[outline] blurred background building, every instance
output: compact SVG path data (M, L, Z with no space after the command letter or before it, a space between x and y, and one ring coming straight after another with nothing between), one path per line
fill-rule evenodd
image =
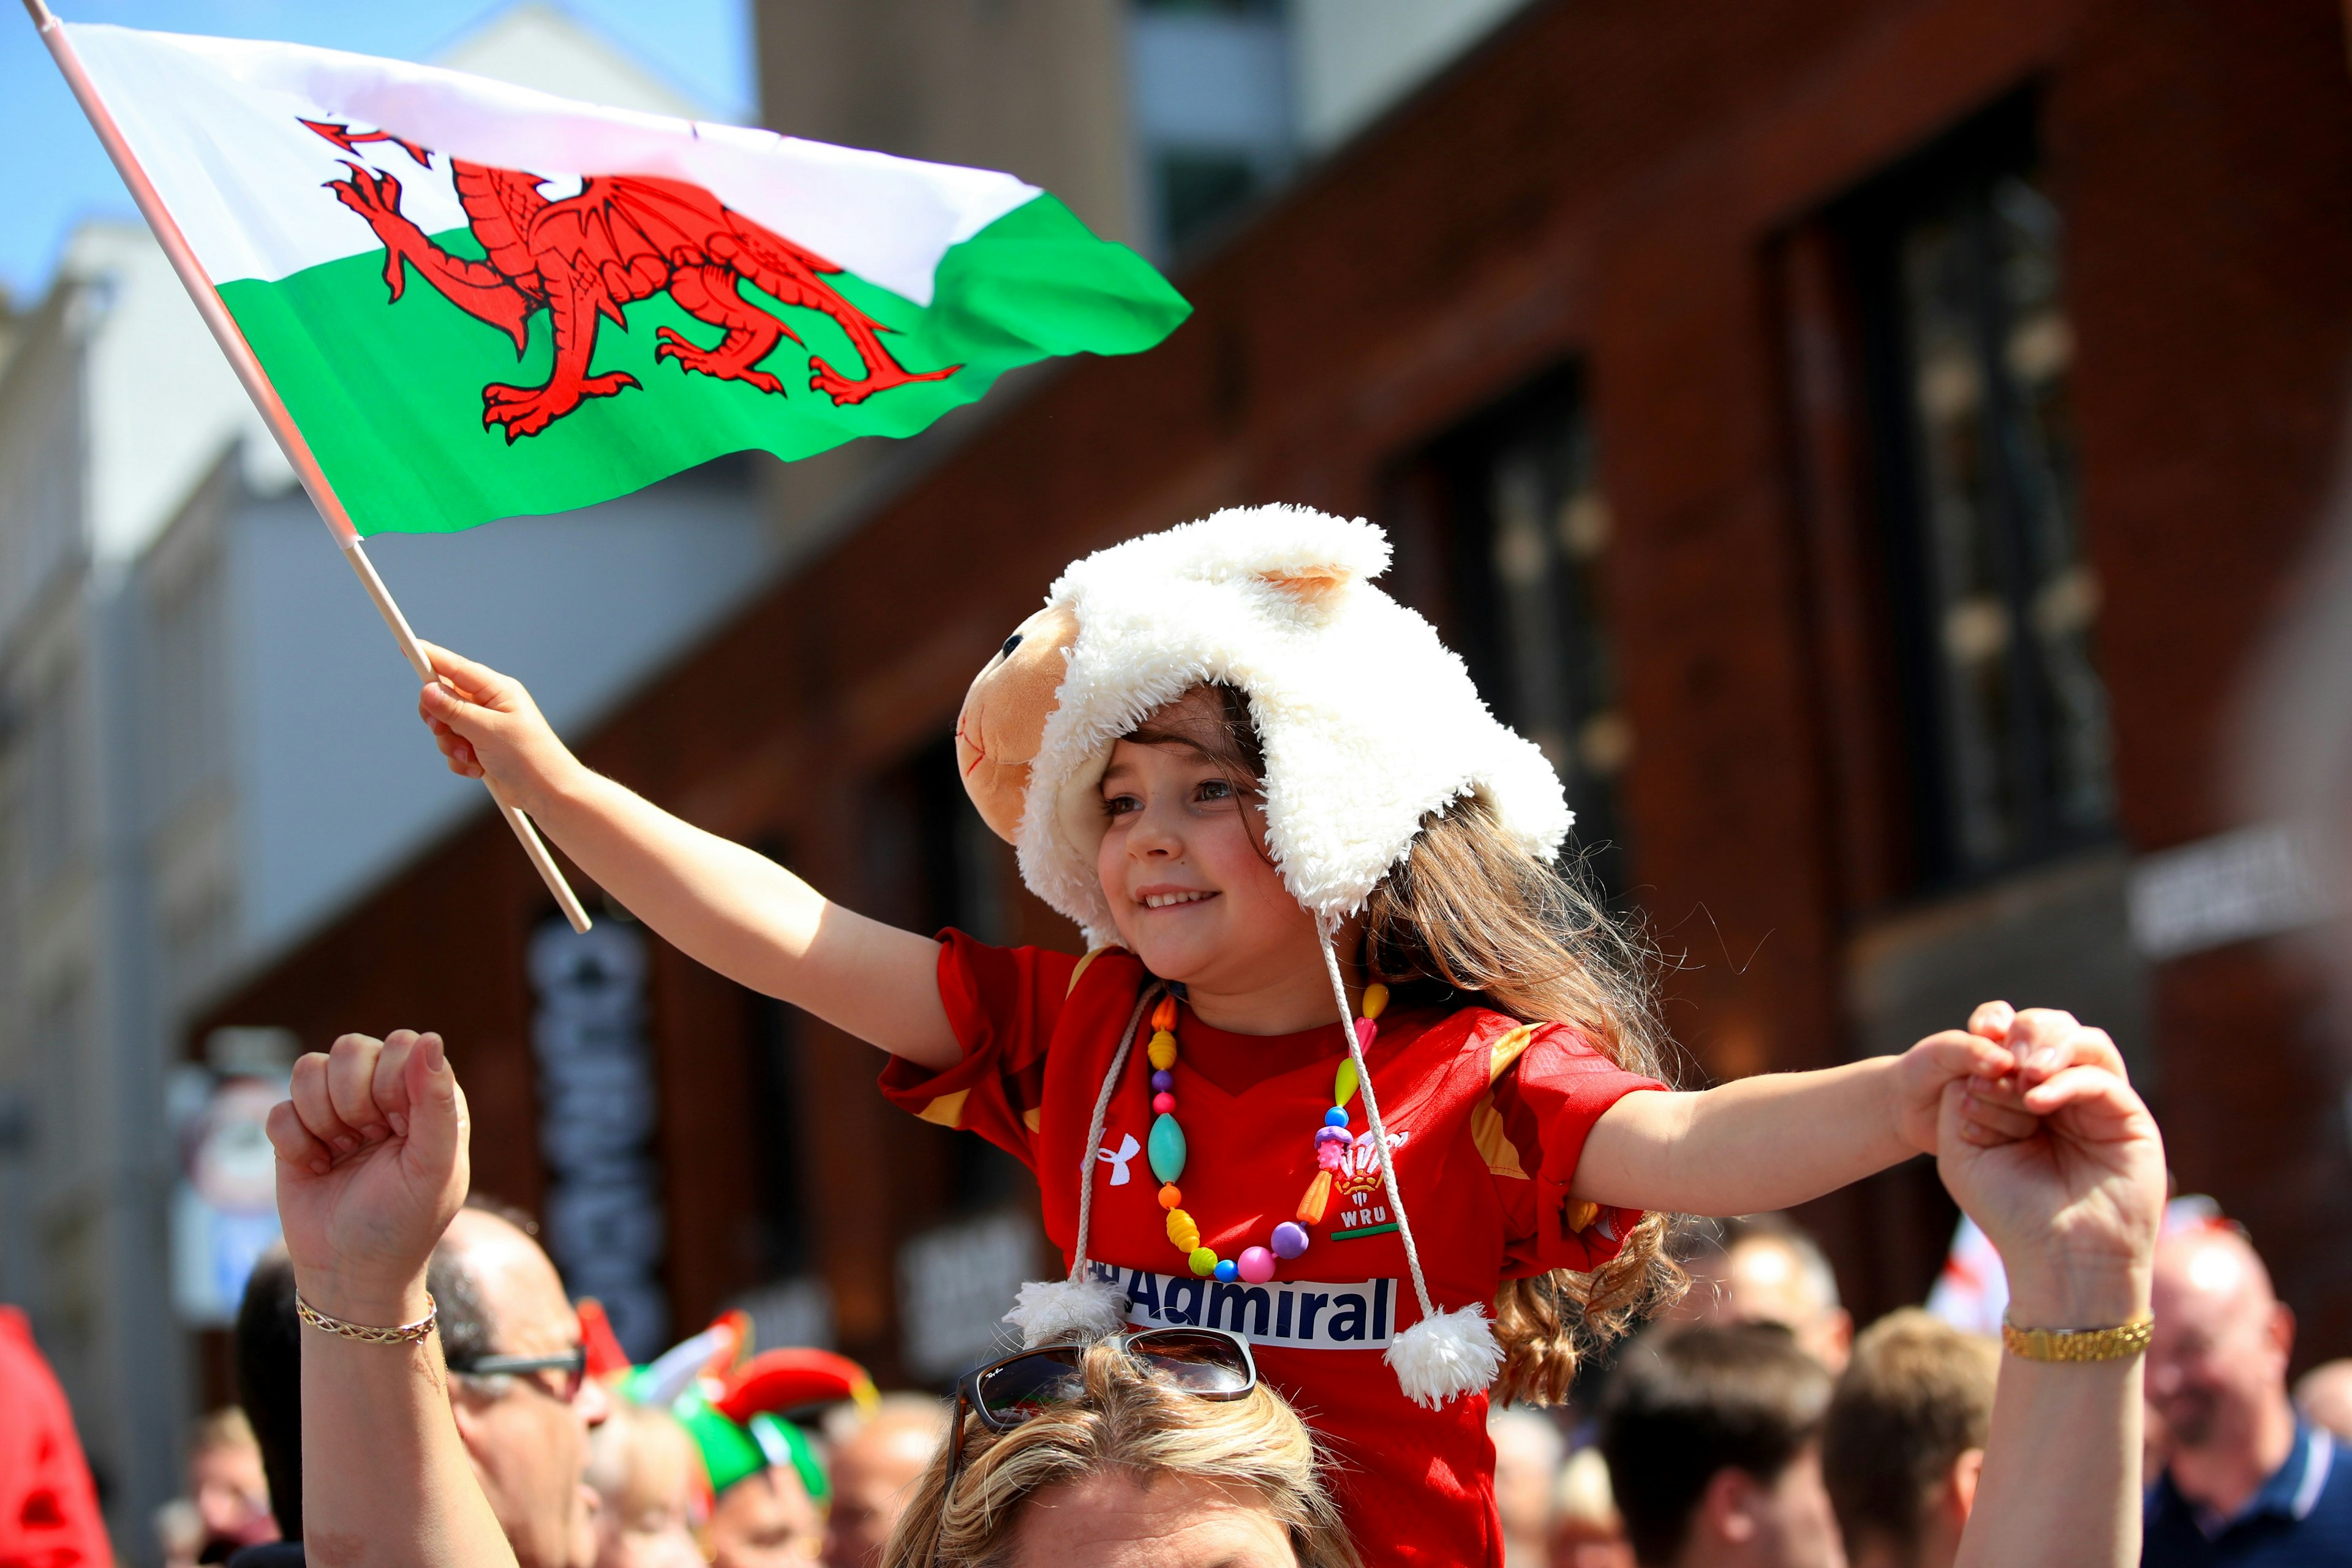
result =
M1658 9L1572 0L758 0L765 122L798 134L1014 170L1154 257L1199 308L1167 344L1130 360L1066 363L1010 376L989 401L898 445L863 443L784 468L722 466L582 517L389 542L377 552L425 634L530 681L592 763L868 912L919 927L1069 944L963 802L949 731L969 678L1075 554L1222 505L1294 500L1390 528L1391 586L1438 623L1499 711L1543 743L1567 779L1596 876L1647 923L1666 963L1665 1011L1693 1083L1900 1048L1979 999L2069 1006L2114 1030L2163 1121L2185 1187L2249 1225L2302 1321L2308 1360L2352 1352L2352 1009L2332 1007L2315 936L2335 931L2340 902L2284 796L2246 784L2252 736L2342 700L2325 628L2284 651L2277 629L2310 595L2352 368L2352 80L2341 10L2325 1L1772 0ZM165 1332L159 1295L174 1159L165 1136L173 1063L237 1074L337 1032L443 1029L471 1092L478 1185L540 1212L575 1285L626 1302L647 1339L747 1306L764 1334L832 1341L886 1376L936 1381L982 1351L1039 1245L1025 1173L972 1140L892 1111L868 1047L699 969L613 910L576 940L475 793L426 780L404 675L299 498L243 433L232 387L202 438L110 533L94 435L59 479L20 453L57 417L53 363L102 365L96 283L59 285L0 379L0 674L8 693L0 1291L29 1301L90 1430L93 1451L127 1478L154 1413L224 1388L216 1350ZM1807 1213L1860 1315L1918 1299L1934 1277L1955 1216L1924 1162L1834 1195ZM81 729L58 742L32 715L73 674ZM226 717L199 721L211 658Z

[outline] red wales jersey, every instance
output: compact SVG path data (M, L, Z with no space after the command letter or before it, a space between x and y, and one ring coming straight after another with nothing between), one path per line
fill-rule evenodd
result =
M1370 1565L1502 1563L1483 1394L1426 1410L1403 1395L1382 1353L1421 1315L1376 1157L1367 1143L1345 1162L1308 1248L1264 1285L1198 1279L1170 1239L1144 1147L1153 1121L1149 1067L1139 1037L1113 1095L1099 1148L1082 1149L1101 1083L1149 974L1130 953L1110 948L1084 960L1044 950L991 948L951 931L942 939L939 988L965 1058L942 1074L894 1059L881 1077L886 1095L925 1120L981 1133L1022 1159L1039 1179L1046 1232L1069 1260L1076 1245L1079 1171L1093 1173L1090 1267L1122 1289L1134 1324L1215 1326L1245 1334L1262 1372L1324 1438L1337 1462L1333 1484L1359 1550ZM1490 1301L1502 1279L1604 1263L1638 1215L1571 1202L1570 1186L1591 1127L1624 1093L1664 1086L1618 1068L1565 1026L1528 1026L1482 1008L1423 1012L1391 1008L1367 1057L1429 1288L1440 1310ZM1286 1037L1241 1037L1211 1028L1181 1009L1174 1093L1189 1151L1179 1185L1204 1244L1228 1258L1266 1240L1293 1213L1318 1172L1314 1145L1345 1050L1339 1024ZM1366 1130L1360 1096L1350 1131Z

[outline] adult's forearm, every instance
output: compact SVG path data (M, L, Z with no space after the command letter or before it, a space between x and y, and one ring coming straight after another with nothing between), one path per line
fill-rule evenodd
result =
M1627 1094L1599 1121L1589 1139L1575 1184L1577 1196L1605 1205L1712 1215L1760 1212L1803 1203L1898 1162L1915 1152L1899 1138L1892 1109L1896 1058L1874 1058L1817 1071L1758 1075L1697 1092Z
M317 1568L499 1568L516 1560L478 1482L454 1423L437 1334L412 1345L387 1346L360 1342L304 1326L301 1332L302 1472L305 1556ZM315 1279L303 1285L303 1295L319 1310L348 1321L381 1326L415 1321L427 1310L422 1279L404 1291L345 1294Z

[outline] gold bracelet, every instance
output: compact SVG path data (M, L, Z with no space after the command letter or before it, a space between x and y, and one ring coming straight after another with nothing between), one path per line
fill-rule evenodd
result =
M437 1314L437 1303L427 1291L428 1310L423 1318L410 1324L386 1328L353 1324L320 1312L297 1293L295 1302L298 1317L304 1323L315 1329L358 1342L391 1346L418 1343L433 1332Z
M2011 1353L2024 1359L2043 1362L2091 1362L2124 1359L2144 1353L2150 1345L2154 1319L2144 1314L2123 1324L2108 1328L2080 1330L2020 1329L2004 1316L2002 1330L2003 1346Z

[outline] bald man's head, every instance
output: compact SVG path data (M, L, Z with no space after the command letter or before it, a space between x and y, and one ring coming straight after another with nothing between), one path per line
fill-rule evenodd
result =
M2276 1298L2268 1271L2250 1244L2237 1231L2216 1226L2181 1232L2160 1241L2156 1258L2153 1307L2156 1322L2147 1373L2147 1398L2160 1418L2169 1445L2176 1450L2222 1448L2250 1442L2287 1406L2286 1371L2293 1342L2293 1315Z

